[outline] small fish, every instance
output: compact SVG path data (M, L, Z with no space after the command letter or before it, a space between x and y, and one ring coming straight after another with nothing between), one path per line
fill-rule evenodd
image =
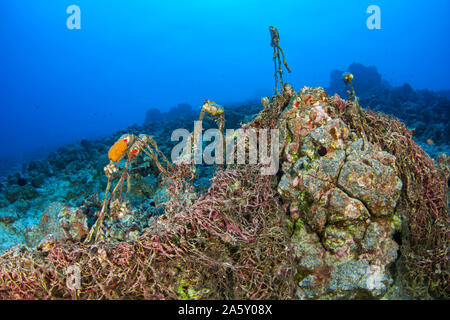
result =
M426 142L430 145L434 145L434 141L431 139L427 139L427 141Z

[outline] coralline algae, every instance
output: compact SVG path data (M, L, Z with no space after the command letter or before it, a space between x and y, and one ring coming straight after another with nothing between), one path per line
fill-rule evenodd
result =
M395 214L395 207L403 185L396 172L394 156L380 150L371 144L350 134L349 128L339 119L332 119L325 111L333 114L332 105L322 99L324 93L322 89L305 87L292 100L281 116L279 126L282 131L281 141L291 141L284 145L281 153L285 156L282 166L284 173L278 186L279 192L291 211L300 211L299 218L302 222L297 221L294 227L292 241L295 247L298 264L297 288L296 296L300 298L342 298L381 297L392 282L389 267L396 260L398 246L392 239L394 229L388 219ZM324 155L317 151L322 149L328 150ZM308 101L297 105L295 101Z

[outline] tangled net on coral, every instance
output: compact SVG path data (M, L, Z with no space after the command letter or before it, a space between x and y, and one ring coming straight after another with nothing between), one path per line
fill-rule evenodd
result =
M191 171L189 166L177 165L165 179L170 198L165 207L165 214L153 220L153 224L137 241L114 243L102 241L94 244L72 243L58 243L47 253L17 247L10 250L0 257L0 299L262 299L293 299L295 269L289 236L284 227L285 214L277 198L275 177L261 175L258 166L235 167L217 171L209 190L194 201L187 197L193 187L188 181ZM364 134L369 142L396 156L396 165L403 183L402 193L397 208L404 218L402 236L402 284L409 294L422 298L435 297L448 297L449 274L448 259L448 171L441 170L413 140L413 132L396 118L363 109L357 112L351 103L337 96L326 98L335 107L329 112L334 112L361 138ZM254 120L243 127L277 128L279 118L291 98L288 91L274 97ZM72 290L67 285L67 269L74 265L80 267L81 289Z
M257 166L219 171L213 179L210 189L191 205L182 197L173 197L167 205L168 211L159 219L155 219L152 227L135 242L84 244L58 244L46 254L23 248L12 248L0 258L0 298L5 299L131 299L286 299L292 297L293 258L288 247L289 237L283 226L284 213L279 204L270 177L260 175ZM81 278L81 289L68 289L66 270L71 265L79 266ZM177 177L172 176L169 191L178 195L189 186L182 182L183 167Z
M352 108L348 108L349 104L338 98L334 97L330 102L336 106L340 117L355 131L361 136L365 133L370 142L381 146L384 150L396 156L396 162L403 184L402 192L397 209L403 216L402 244L401 249L402 256L401 267L404 269L400 272L402 285L408 294L421 298L438 297L449 297L449 269L448 260L449 236L448 227L450 223L448 212L448 193L447 178L444 172L433 161L413 140L413 130L408 129L401 121L394 117L361 108L365 132L361 132L361 128L355 125L359 116Z

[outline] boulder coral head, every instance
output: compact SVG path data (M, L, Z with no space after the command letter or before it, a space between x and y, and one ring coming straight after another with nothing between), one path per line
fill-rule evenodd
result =
M351 129L339 118L335 116L338 112L328 100L323 99L324 93L323 89L305 87L292 97L291 102L280 117L281 141L285 142L281 149L283 174L278 185L278 191L289 208L295 208L303 213L293 228L293 243L296 248L298 271L296 278L297 289L296 294L298 298L352 298L379 297L385 294L392 281L389 266L396 260L398 245L391 239L395 228L390 221L395 214L395 209L402 187L402 183L397 173L394 156L369 143L363 143L362 139L351 133Z
M339 270L337 262L329 260L330 257L352 260L351 267L367 268L360 263L366 260L375 265L381 284L376 290L363 290L325 286L321 289L316 287L309 277L314 274L314 268L300 268L297 277L300 297L381 297L387 291L393 275L398 286L407 295L420 298L440 298L449 296L448 249L449 244L448 187L448 169L442 156L436 164L413 140L414 132L394 117L353 106L359 101L356 97L351 104L336 96L325 101L320 99L324 94L320 88L303 88L292 99L280 118L279 125L282 134L283 174L278 187L289 213L290 207L303 213L295 226L318 235L314 252L326 251L324 260L330 268L322 270ZM369 212L368 219L357 221L346 218L337 223L335 203L336 187L349 199L341 203L357 202ZM312 104L320 105L333 120L317 124L309 121ZM342 271L326 272L330 275L330 281ZM324 162L332 158L335 164L331 167ZM332 125L334 121L345 124L341 127ZM388 268L395 261L396 268ZM395 270L395 274L390 274L388 269Z

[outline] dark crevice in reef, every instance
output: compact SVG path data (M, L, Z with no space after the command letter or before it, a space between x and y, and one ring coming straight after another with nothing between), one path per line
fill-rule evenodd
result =
M395 242L400 246L402 245L402 235L400 231L396 231L396 233L395 231L392 237Z

